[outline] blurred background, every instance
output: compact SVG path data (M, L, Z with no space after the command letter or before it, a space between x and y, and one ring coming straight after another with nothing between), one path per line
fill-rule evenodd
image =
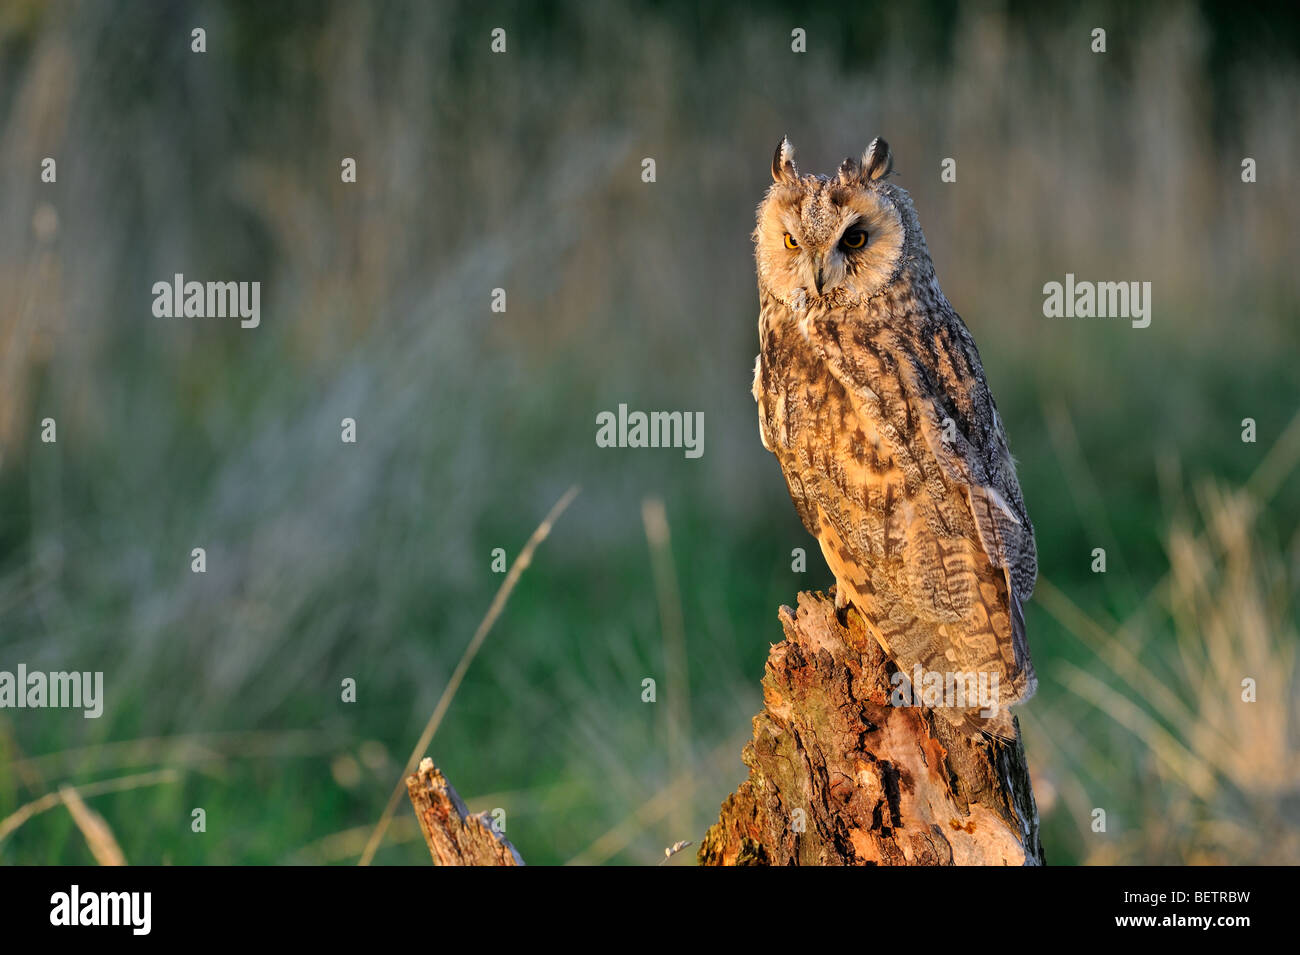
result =
M1300 544L1300 188L1300 27L1290 11L1234 4L1084 4L1052 13L1028 3L791 6L785 3L6 3L0 26L0 669L104 671L105 713L95 721L74 710L0 710L0 863L94 863L108 837L131 863L354 863L496 588L493 549L513 555L569 485L583 489L523 574L427 750L475 810L504 809L506 833L529 863L654 863L677 840L697 842L737 783L780 605L831 580L758 436L751 386L758 312L750 235L776 141L789 134L803 170L827 172L881 134L893 145L898 184L912 192L945 292L975 335L1010 438L1039 545L1040 582L1026 619L1041 690L1020 712L1050 863L1300 863L1300 698L1296 661ZM180 271L187 279L261 281L261 324L153 317L151 285ZM1043 318L1043 283L1078 279L1152 283L1152 324ZM704 451L596 448L596 414L618 408L704 412ZM427 863L429 857L404 800L376 863ZM103 830L48 795L75 785ZM342 418L357 420L357 443L340 442ZM206 548L207 573L191 573L192 548ZM356 184L339 181L344 157L357 160ZM57 159L57 183L40 181L43 158ZM806 29L807 53L791 52L792 29ZM1242 679L1257 680L1257 703L1242 703ZM807 572L792 572L792 549L808 550ZM956 158L957 182L940 181L943 159ZM45 417L57 421L57 443L40 440ZM657 703L641 702L645 678L657 680ZM193 28L206 30L206 53L191 52Z

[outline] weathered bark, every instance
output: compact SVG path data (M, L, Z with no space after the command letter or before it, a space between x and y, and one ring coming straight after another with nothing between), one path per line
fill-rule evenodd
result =
M852 608L842 624L831 600L821 594L800 593L797 612L782 606L780 616L787 640L771 649L763 681L765 709L753 719L754 737L742 754L751 775L723 804L719 820L707 833L697 854L701 865L956 864L1031 865L1044 863L1037 814L1018 725L1013 742L967 738L930 709L890 705L892 665Z
M494 830L486 813L471 815L455 790L427 756L420 763L417 772L408 776L406 781L409 795L434 862L439 865L462 866L503 866L524 865L523 860L511 844Z

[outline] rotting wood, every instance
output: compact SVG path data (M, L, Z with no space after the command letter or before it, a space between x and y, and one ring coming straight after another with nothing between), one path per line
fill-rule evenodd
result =
M753 719L754 736L741 755L750 777L723 803L719 820L707 833L697 854L701 865L838 865L845 864L912 865L946 864L1043 865L1037 813L1017 721L1015 740L968 739L930 709L891 706L893 667L852 608L840 619L831 599L822 594L800 593L797 611L783 606L779 615L787 639L771 648L763 681L765 709Z
M494 827L488 813L471 814L455 790L427 756L420 763L416 772L407 777L407 788L423 834L435 863L439 865L462 866L512 866L525 864L517 851Z

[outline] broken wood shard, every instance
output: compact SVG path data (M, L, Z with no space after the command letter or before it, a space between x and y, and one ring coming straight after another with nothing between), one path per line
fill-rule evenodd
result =
M763 683L765 709L753 719L754 736L741 755L750 776L723 804L718 822L705 835L697 856L702 865L1039 865L1044 863L1037 812L1017 722L1014 740L970 739L928 708L890 705L893 667L854 609L840 622L832 600L821 594L799 593L797 612L783 606L780 616L786 639L770 651Z
M409 775L406 780L409 795L434 862L439 865L458 866L512 866L525 864L519 854L504 836L495 830L487 813L470 815L462 799L430 759L426 757L420 763L416 773Z

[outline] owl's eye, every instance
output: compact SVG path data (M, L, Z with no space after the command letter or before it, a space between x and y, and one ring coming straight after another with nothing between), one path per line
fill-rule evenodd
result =
M798 243L791 234L787 232L784 235L784 243L786 248L792 250L798 248Z
M864 230L858 229L847 232L842 238L841 243L845 248L853 250L862 248L867 243L867 234Z

